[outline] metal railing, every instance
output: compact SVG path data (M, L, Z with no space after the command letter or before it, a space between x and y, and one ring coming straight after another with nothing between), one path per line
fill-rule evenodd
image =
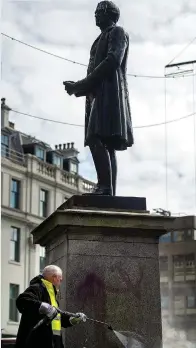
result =
M4 145L1 145L1 157L4 158L5 158L17 164L24 165L22 166L26 166L26 160L25 155L21 153L16 151L9 148Z

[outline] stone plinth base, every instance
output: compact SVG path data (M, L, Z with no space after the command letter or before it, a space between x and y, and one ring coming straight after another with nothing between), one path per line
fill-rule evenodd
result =
M175 225L176 218L151 215L147 213L139 213L123 212L111 210L107 211L99 209L94 210L86 205L84 209L80 206L70 208L69 203L62 206L33 231L34 242L46 246L47 264L58 264L65 274L60 293L60 303L61 309L76 312L80 311L86 313L89 317L109 323L115 331L125 331L131 341L137 340L141 342L136 348L160 348L162 339L160 292L158 245L159 237ZM88 321L75 327L66 329L65 334L66 347L73 348L83 347L90 348L113 348L122 347L122 344L114 333L106 326Z

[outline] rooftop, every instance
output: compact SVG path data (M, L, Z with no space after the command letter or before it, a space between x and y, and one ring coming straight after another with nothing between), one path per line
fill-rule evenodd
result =
M78 156L79 152L74 146L74 142L68 143L58 144L53 148L48 144L28 134L26 134L16 129L14 123L9 121L9 111L12 109L6 105L6 98L1 98L1 118L2 116L1 125L1 148L2 164L6 165L7 161L12 161L18 166L25 168L28 168L29 161L32 161L37 164L34 170L38 171L40 175L44 175L46 179L55 180L57 175L60 179L60 183L69 184L79 189L78 186L81 187L81 180L83 191L90 191L94 185L92 182L81 177L78 170L79 164Z

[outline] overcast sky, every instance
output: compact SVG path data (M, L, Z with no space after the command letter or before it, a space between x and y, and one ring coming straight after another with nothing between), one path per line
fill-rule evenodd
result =
M125 196L143 196L147 198L147 205L149 209L160 207L169 209L174 213L196 213L194 161L195 157L194 140L194 117L189 118L167 125L168 203L166 205L165 126L140 129L134 129L135 144L130 150L118 153L118 185L117 194ZM42 117L84 125L84 98L71 97L66 94L61 83L65 80L75 80L85 77L86 68L48 55L27 47L2 36L2 93L11 108ZM94 12L97 1L93 0L35 1L8 1L2 0L2 31L10 36L61 56L84 63L88 63L90 46L100 33L94 22ZM135 74L164 76L164 66L182 50L196 35L194 31L196 20L196 0L163 1L155 0L117 0L116 4L121 8L121 16L119 24L123 26L130 35L130 50L128 72ZM157 79L128 76L133 126L136 127L165 121L165 91L167 98L167 120L178 118L193 112L193 77L169 79ZM97 179L88 148L83 148L84 128L63 125L37 120L13 113L11 113L11 120L15 122L17 129L32 135L52 145L74 141L80 153L80 174L91 180ZM175 61L175 62L196 59L196 39ZM184 66L186 70L193 66Z

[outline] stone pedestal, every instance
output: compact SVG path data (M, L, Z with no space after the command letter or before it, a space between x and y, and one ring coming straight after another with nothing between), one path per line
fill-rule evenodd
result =
M86 208L81 207L76 197L62 206L33 231L34 242L46 247L47 264L56 264L61 267L64 273L64 279L60 294L60 309L76 312L81 311L88 315L89 317L109 323L114 330L128 332L132 342L136 340L141 343L130 348L160 348L162 339L160 289L158 244L159 236L169 230L175 222L177 218L151 215L147 212L140 213L120 211L120 200L118 211L111 210L107 211L100 209L96 209L96 199L92 207L84 204ZM105 326L91 321L87 322L65 330L66 348L112 348L123 347L121 342L114 333ZM122 206L126 207L121 197L122 202Z

